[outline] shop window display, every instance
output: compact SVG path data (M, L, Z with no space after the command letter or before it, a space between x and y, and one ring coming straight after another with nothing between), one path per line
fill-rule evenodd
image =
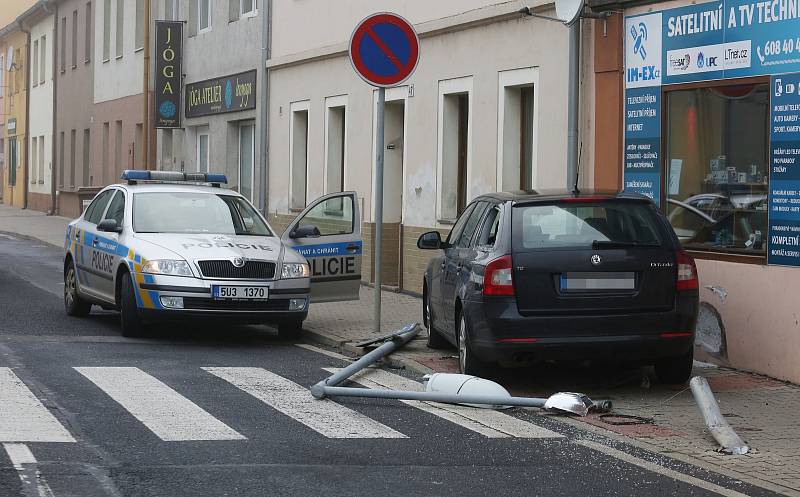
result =
M677 90L666 92L667 130L665 182L668 217L682 243L688 248L718 251L742 252L757 255L765 254L767 238L769 151L769 84L750 84Z

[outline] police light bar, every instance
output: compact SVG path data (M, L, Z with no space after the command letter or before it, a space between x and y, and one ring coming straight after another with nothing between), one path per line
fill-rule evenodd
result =
M188 173L176 171L157 171L135 170L124 170L120 178L126 181L130 184L134 184L138 181L153 181L176 182L210 183L216 185L223 184L227 184L227 178L224 174L208 173Z

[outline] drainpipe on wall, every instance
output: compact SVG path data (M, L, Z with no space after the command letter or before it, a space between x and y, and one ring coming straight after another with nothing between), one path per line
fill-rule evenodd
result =
M259 188L258 202L258 206L261 212L268 217L268 199L269 177L268 145L269 95L269 70L266 65L271 56L271 22L272 0L266 0L264 3L264 11L262 14L262 47L261 66L263 70L263 80L261 86L261 99L260 118L261 124L259 145L259 150L261 161L261 188Z
M28 174L29 160L29 147L30 139L29 135L30 129L30 91L31 85L30 56L31 34L30 30L26 30L22 21L17 19L18 26L21 32L26 34L26 46L25 77L26 84L25 93L25 126L24 155L25 159L24 172ZM28 197L29 189L28 185L29 179L27 174L23 174L24 179L23 184L23 209L27 209L28 205ZM12 205L13 203L13 194L12 196Z
M150 0L144 0L143 11L144 28L143 39L143 107L142 140L142 148L141 153L143 164L143 169L148 170L154 169L150 157L150 142L151 132L149 110L149 89L150 67L150 27L151 23L150 6Z
M55 8L51 7L52 0L43 0L42 5L45 13L53 15L53 26L52 45L53 49L51 58L52 70L52 121L51 144L51 159L50 163L51 171L51 206L49 215L55 215L57 208L56 187L57 181L55 161L57 156L56 136L57 124L57 61L55 56L57 52L58 28L58 5L55 3Z
M577 19L569 28L569 69L568 92L568 139L567 162L567 191L577 190L579 151L579 139L578 135L579 117L580 61L581 24L581 20Z

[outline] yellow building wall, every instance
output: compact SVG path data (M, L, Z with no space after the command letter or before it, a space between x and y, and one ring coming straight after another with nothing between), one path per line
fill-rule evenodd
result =
M27 111L26 107L28 63L27 34L17 31L6 35L0 44L5 47L4 52L7 56L9 46L13 47L15 68L4 73L6 86L3 99L5 119L5 168L3 176L3 203L21 208L26 206L27 162L27 139L26 132ZM17 157L16 164L12 164L10 150L12 138L16 139ZM13 132L9 130L9 123L16 118L16 128ZM11 185L12 175L10 170L14 166L16 173L15 184Z

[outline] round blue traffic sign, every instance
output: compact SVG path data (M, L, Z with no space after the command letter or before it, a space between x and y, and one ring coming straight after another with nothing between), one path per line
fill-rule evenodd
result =
M419 57L419 41L413 26L402 17L388 13L377 13L362 20L352 34L349 47L350 60L354 68L361 78L371 85L381 87L391 87L400 84L410 76L416 67Z

